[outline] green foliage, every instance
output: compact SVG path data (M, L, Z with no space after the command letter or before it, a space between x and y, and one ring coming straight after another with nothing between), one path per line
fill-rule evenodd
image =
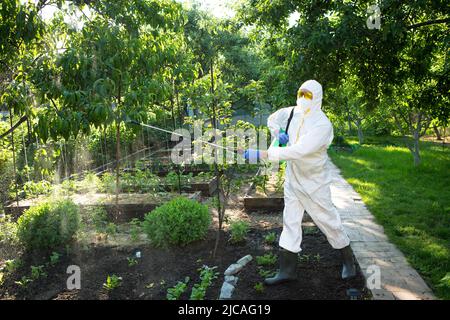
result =
M254 290L258 293L260 294L264 292L265 291L265 287L264 287L263 283L259 282L254 285Z
M110 222L106 225L105 230L105 231L108 235L115 236L118 232L118 226L112 222Z
M233 243L237 243L245 241L247 233L248 233L250 226L248 222L244 221L235 221L230 224L230 242Z
M13 245L13 244L17 243L17 224L10 219L12 218L8 216L4 216L6 217L0 218L0 245L9 246Z
M277 260L277 256L271 253L269 253L262 256L258 256L256 257L256 261L259 266L271 266L275 264Z
M52 265L56 265L60 260L61 255L57 252L52 252L51 256L50 257L50 264Z
M190 280L189 276L188 278L187 276L184 281L185 282L180 281L173 287L168 289L166 297L167 297L167 300L178 300L185 291L186 291L188 283Z
M60 200L58 201L46 202L30 208L18 219L18 229L17 234L20 242L26 249L49 250L58 248L65 245L69 244L79 227L79 211L78 206L74 204L71 200Z
M92 173L88 173L82 180L77 183L76 184L77 192L83 193L88 192L95 192L101 188L101 179L96 175Z
M131 239L133 242L137 241L142 230L142 224L140 220L136 218L134 218L130 223L130 231Z
M114 175L108 172L107 171L101 178L101 185L100 190L105 192L108 193L115 193L116 191L116 179Z
M276 271L268 270L263 269L262 267L258 267L258 273L261 277L265 278L272 277L276 274Z
M18 259L11 259L13 260L9 260L5 261L5 265L4 270L9 273L12 273L19 269L23 264L22 260Z
M121 286L122 282L122 277L118 277L118 276L114 274L110 276L110 275L107 276L106 283L103 284L103 288L107 290L107 291L111 291Z
M27 287L29 283L33 282L33 279L30 278L26 276L22 276L21 280L17 281L15 281L15 284L19 285L18 286L26 288Z
M108 215L104 207L98 206L92 206L90 207L83 208L83 218L84 222L88 225L92 225L96 231L96 232L101 233L107 232L106 231L109 222L108 219Z
M179 179L179 176L177 172L172 171L168 173L165 178L166 183L169 185L172 192L179 190L179 184L182 182ZM181 176L180 178L181 180Z
M269 233L264 237L264 241L268 244L274 244L276 240L276 234L275 232L271 232Z
M47 277L47 273L44 270L44 266L42 265L38 266L31 266L31 279L33 280L37 280L42 277Z
M30 198L35 197L39 195L43 195L48 194L53 190L52 185L49 181L43 180L36 182L32 181L28 181L24 184L23 189L23 190L25 197Z
M200 270L200 283L195 284L191 291L190 300L203 300L205 297L207 289L208 289L214 280L218 277L219 273L214 270L218 267L209 267L205 265Z
M129 268L130 267L134 266L138 264L138 260L137 259L128 257L127 259L128 263Z
M207 206L201 204L196 201L182 197L178 197L158 207L146 215L143 224L143 229L152 243L156 246L161 247L171 245L185 245L193 241L204 238L210 225L211 219Z

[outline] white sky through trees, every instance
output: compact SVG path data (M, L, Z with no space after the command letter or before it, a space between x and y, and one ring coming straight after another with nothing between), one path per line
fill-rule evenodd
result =
M196 3L200 6L200 8L211 13L213 15L219 18L230 18L234 17L236 13L234 7L239 4L240 1L232 0L175 0L180 2L189 7ZM44 7L41 13L44 19L50 19L58 9L55 5L48 5ZM289 26L293 26L299 18L298 12L294 12L289 18ZM76 17L81 13L75 11L75 17L68 17L64 20L68 20L67 22L71 22L74 24L78 24L80 20ZM83 11L88 17L90 14L88 8L84 8Z

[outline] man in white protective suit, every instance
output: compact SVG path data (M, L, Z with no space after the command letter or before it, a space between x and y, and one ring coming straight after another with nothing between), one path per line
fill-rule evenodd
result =
M284 108L277 111L268 117L268 126L273 137L278 138L281 145L287 143L286 147L271 146L267 151L250 149L246 150L244 155L246 159L252 160L267 159L271 161L286 161L286 168L284 190L284 196L283 229L279 240L280 250L279 258L280 268L275 277L264 279L267 286L297 279L297 268L298 254L301 250L302 234L301 221L306 210L320 230L324 233L332 247L340 250L343 258L342 278L347 279L355 276L356 272L355 266L348 236L344 230L338 213L332 202L330 189L331 179L330 173L326 165L328 159L327 150L333 139L333 126L321 109L322 99L322 87L316 80L308 80L301 85L297 97L297 106Z

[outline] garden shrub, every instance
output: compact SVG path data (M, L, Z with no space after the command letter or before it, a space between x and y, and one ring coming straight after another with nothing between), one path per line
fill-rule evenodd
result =
M79 226L79 211L78 206L74 204L71 200L59 200L46 202L30 208L18 219L18 226L17 235L20 242L27 249L47 250L56 249L61 246L66 245L70 242L77 231Z
M235 243L237 243L245 241L245 239L250 227L249 223L245 221L235 221L230 224L230 242Z
M5 217L0 218L0 245L4 245L8 246L13 244L16 243L17 237L17 224L13 222L9 216L5 216Z
M183 197L178 197L158 207L146 215L143 224L143 230L148 236L150 240L155 246L162 247L169 245L185 245L193 241L204 238L211 222L211 217L209 213L208 207L197 202Z

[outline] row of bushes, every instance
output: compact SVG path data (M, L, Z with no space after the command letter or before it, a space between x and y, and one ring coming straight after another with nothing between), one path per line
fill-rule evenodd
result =
M20 244L28 250L37 250L52 251L67 245L72 241L80 226L80 208L70 200L58 200L40 204L29 209L18 219L16 236ZM142 225L143 231L147 234L149 239L155 246L164 247L170 245L185 245L193 241L204 238L211 222L211 217L207 206L183 197L179 197L162 205L146 215Z

